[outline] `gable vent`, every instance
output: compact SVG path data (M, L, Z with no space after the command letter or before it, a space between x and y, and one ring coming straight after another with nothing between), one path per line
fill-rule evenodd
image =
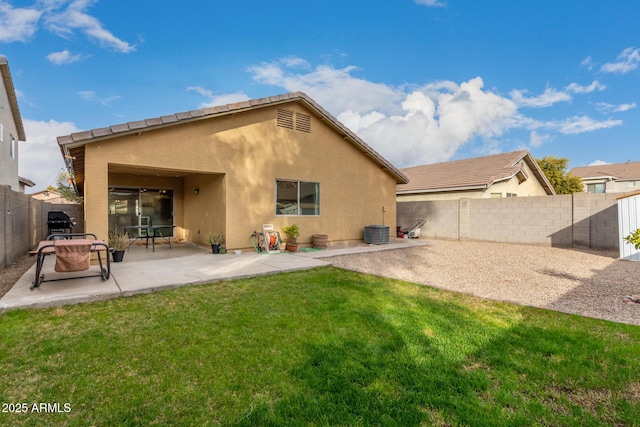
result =
M281 109L277 109L277 126L293 130L295 130L307 133L311 133L311 117L308 115L299 113L295 113L292 111Z
M311 123L310 116L304 114L296 113L295 119L296 119L295 127L297 131L301 131L303 132L310 133L311 131Z
M294 127L293 122L294 124L294 112L282 109L277 109L277 126L289 129L293 129Z

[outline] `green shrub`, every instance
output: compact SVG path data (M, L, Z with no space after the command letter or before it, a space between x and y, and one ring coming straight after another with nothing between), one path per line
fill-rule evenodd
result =
M638 229L637 229L628 236L624 238L625 241L635 246L635 249L640 250L640 228Z

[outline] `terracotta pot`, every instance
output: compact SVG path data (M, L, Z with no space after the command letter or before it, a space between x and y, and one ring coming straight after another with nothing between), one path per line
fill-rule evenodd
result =
M288 242L287 245L287 250L290 252L296 252L298 249L298 245L299 244L295 243Z
M312 237L312 244L314 248L325 249L327 248L327 244L328 236L327 234L313 234Z

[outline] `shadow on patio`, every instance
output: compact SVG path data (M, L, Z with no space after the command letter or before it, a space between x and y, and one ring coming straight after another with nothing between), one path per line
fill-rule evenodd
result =
M138 240L132 243L128 250L125 253L124 262L129 262L165 259L181 257L206 253L211 253L211 248L185 241L176 241L172 240L170 245L165 241L158 239L155 244L155 253L152 249L151 242L149 242L149 247L146 249L144 240Z

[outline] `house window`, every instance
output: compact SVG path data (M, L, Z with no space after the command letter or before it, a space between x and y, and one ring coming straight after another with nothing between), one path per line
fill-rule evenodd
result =
M15 157L15 148L16 150L15 143L15 139L12 134L11 136L10 134L9 148L10 152L10 156L13 160Z
M502 197L502 193L491 193L491 198L500 198Z
M516 197L518 196L517 193L506 193L506 197Z
M308 216L319 215L319 205L320 201L319 194L319 183L299 181L280 180L276 180L276 215L295 215Z
M594 184L587 184L587 191L590 193L605 193L605 183L598 183Z
M636 181L629 181L628 183L628 187L631 188L635 188L636 186Z

